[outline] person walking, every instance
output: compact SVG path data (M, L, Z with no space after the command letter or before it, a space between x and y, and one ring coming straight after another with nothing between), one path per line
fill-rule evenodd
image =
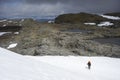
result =
M89 60L87 64L88 65L88 69L92 68L91 67L91 62Z

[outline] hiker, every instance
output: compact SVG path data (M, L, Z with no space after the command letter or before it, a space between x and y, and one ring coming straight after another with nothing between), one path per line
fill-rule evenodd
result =
M88 65L88 69L92 68L91 67L91 62L89 60L87 64Z

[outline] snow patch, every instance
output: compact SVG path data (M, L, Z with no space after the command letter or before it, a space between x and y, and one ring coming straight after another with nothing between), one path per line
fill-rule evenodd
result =
M19 26L22 26L22 24L19 24Z
M25 20L23 19L20 21L23 22Z
M20 33L18 32L14 32L14 34L18 35Z
M101 16L108 19L116 20L120 20L120 17L111 16L105 15L99 15Z
M54 23L54 21L48 21L48 23Z
M13 48L17 46L17 43L12 43L14 44L10 44L7 48L8 49Z
M96 26L102 27L103 26L110 26L115 25L113 23L106 21L107 22L102 22Z
M5 27L7 25L5 24L2 26Z
M8 20L0 20L0 22L4 22Z
M96 25L96 23L83 23L86 25Z
M12 21L7 21L10 23L12 23Z
M10 33L12 32L0 32L0 36L4 36L2 35Z

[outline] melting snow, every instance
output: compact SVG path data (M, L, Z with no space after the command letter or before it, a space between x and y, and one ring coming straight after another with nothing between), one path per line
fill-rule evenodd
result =
M2 26L5 27L7 25L5 24Z
M12 23L12 21L7 21L10 23Z
M114 24L107 21L105 22L101 22L101 23L96 26L98 26L102 27L103 26L110 26L114 25Z
M18 32L14 32L15 35L16 33L16 35L20 33Z
M48 23L54 23L54 21L48 21Z
M14 44L11 44L7 47L8 49L13 48L17 46L17 43L12 43Z
M19 26L22 26L22 24L19 24Z
M12 33L10 32L0 32L0 36L4 35L5 34Z
M105 15L101 15L102 17L114 20L120 20L120 17L111 16Z
M83 23L86 25L96 25L96 23Z
M8 20L0 20L0 22L4 22Z
M23 22L25 20L23 19L20 21Z

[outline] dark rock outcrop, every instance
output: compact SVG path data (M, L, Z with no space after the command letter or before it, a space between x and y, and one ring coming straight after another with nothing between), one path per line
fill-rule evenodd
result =
M116 17L120 17L120 12L115 12L113 13L107 13L104 15L116 16Z

